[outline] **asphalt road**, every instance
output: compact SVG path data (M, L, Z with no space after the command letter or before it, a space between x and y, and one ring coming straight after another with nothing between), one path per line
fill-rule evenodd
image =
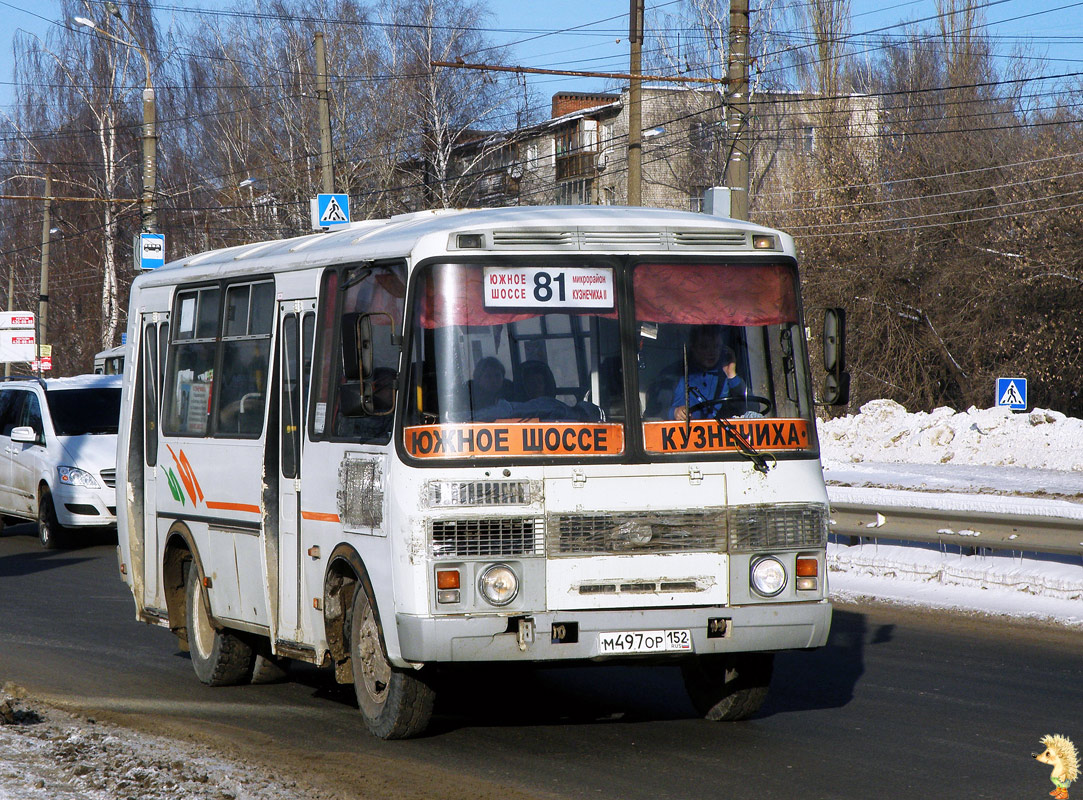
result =
M1043 734L1063 733L1083 745L1083 633L877 607L836 609L830 644L818 651L780 654L769 700L756 719L734 725L696 719L675 668L639 667L459 671L444 687L431 731L424 739L382 743L365 734L348 687L338 687L327 672L301 665L284 684L209 689L200 684L169 632L135 622L132 602L117 573L115 547L106 536L83 548L49 553L40 550L29 525L0 532L0 682L13 681L37 696L81 712L211 745L228 754L296 775L322 796L370 798L686 798L844 800L874 798L1047 798L1049 769L1030 758Z

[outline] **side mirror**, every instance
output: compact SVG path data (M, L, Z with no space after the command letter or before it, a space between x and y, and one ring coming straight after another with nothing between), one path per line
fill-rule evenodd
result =
M846 342L845 319L845 310L841 308L827 308L824 315L823 334L823 362L827 374L824 386L824 402L830 405L845 405L849 402L850 376L845 369L845 346Z
M32 444L38 442L38 436L32 427L28 426L20 426L12 429L10 433L10 437L13 442Z

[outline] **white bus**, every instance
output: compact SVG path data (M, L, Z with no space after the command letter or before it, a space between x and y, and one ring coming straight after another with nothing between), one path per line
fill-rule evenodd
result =
M185 258L140 276L132 286L119 458L119 563L141 620L174 630L204 684L256 681L291 658L333 668L338 682L353 683L367 729L383 739L417 735L432 716L435 670L471 662L679 663L695 706L711 719L742 719L754 713L766 697L774 651L823 646L831 618L825 565L828 507L819 458L794 244L788 235L751 224L691 213L611 207L543 207L420 213L353 224L333 232L235 247Z
M118 375L123 373L125 356L127 348L125 344L98 352L95 356L94 361L94 374Z

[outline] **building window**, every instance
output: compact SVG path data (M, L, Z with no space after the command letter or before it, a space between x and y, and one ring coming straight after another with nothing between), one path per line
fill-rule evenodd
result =
M815 130L813 126L809 125L797 127L796 136L797 140L796 147L797 152L808 154L813 153L815 148Z
M556 204L561 205L580 205L593 204L593 179L580 179L561 182L557 184L556 193Z

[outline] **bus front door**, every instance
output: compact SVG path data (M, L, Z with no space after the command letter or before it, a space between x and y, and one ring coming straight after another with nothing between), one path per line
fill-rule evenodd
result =
M164 371L164 361L168 337L168 313L157 312L143 315L142 341L143 397L144 444L143 519L144 553L145 563L144 604L153 608L165 608L160 579L161 566L159 536L165 532L158 532L157 495L161 399Z
M279 617L276 635L279 639L294 642L302 641L300 604L304 596L300 528L300 492L303 445L305 437L315 318L315 299L282 302L279 307L280 323L280 377L281 383L279 417L280 454L279 461L279 557L278 596Z

